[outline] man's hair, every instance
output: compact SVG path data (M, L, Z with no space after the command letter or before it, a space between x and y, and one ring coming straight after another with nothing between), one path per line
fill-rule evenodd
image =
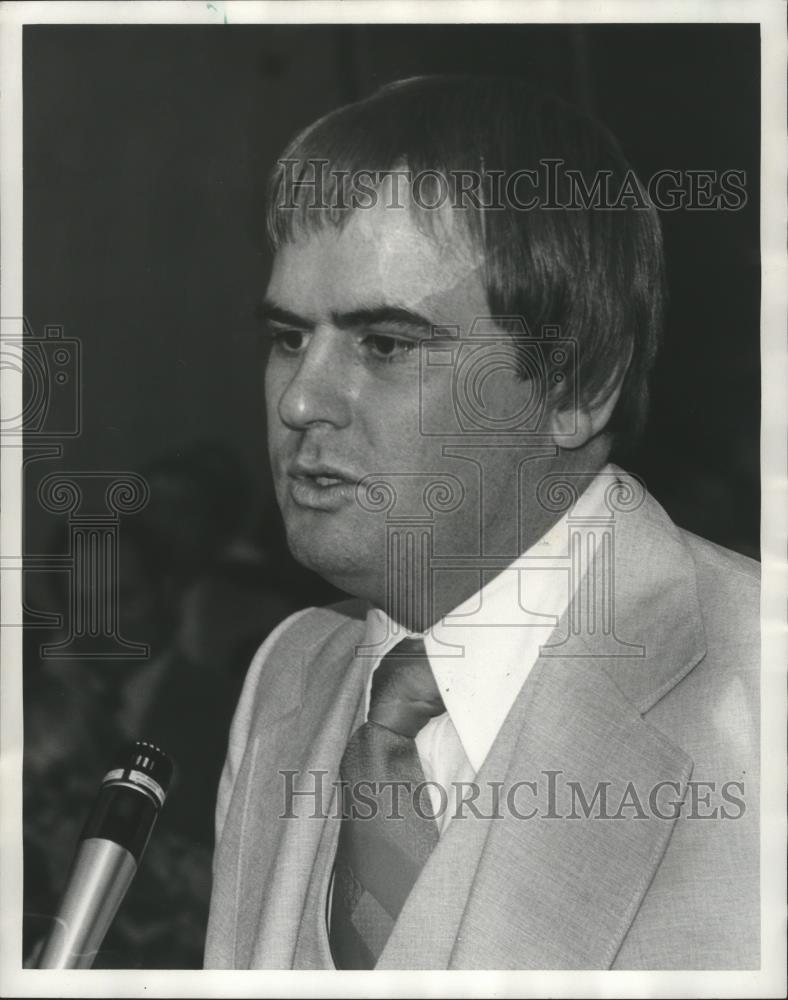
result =
M472 246L482 254L487 299L491 317L522 317L532 339L549 326L577 342L577 370L567 370L561 388L552 393L553 405L576 398L586 402L605 399L623 378L621 394L608 428L619 439L632 439L643 426L648 400L648 381L659 339L664 299L661 231L657 215L614 137L600 124L557 97L537 93L521 80L463 76L428 76L390 83L369 97L331 112L294 137L270 175L268 229L274 248L326 225L344 226L353 212L354 179L362 172L378 178L404 171L412 193L407 206L428 226L442 190L465 221ZM473 176L481 179L476 196L468 191Z

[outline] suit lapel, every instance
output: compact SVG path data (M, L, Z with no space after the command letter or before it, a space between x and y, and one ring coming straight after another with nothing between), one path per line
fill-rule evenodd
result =
M652 789L663 789L657 802L666 817L666 790L672 800L682 799L692 768L692 760L641 719L604 672L590 668L586 662L569 658L537 662L515 711L520 737L505 778L503 818L491 822L449 966L457 968L608 968L659 865L672 830L673 820L648 818Z
M449 964L455 968L609 968L663 858L693 766L692 759L645 720L641 715L683 678L705 654L693 562L678 532L661 507L647 494L639 508L616 514L614 540L614 601L613 634L622 644L611 643L609 634L569 635L570 609L536 663L508 719L519 733L506 776L506 789L525 779L537 783L536 817L524 821L507 809L501 821L491 821ZM626 655L625 642L637 655Z
M339 760L361 705L366 675L366 664L351 655L363 624L347 619L320 650L310 649L299 666L303 691L299 705L279 719L266 718L265 704L252 730L259 734L256 756L260 764L248 777L247 812L239 855L240 900L246 900L246 908L240 910L237 931L236 968L292 968L307 896L318 852L325 847L324 832L338 824L318 818L333 815L332 789L338 773ZM242 889L245 884L263 886L260 897L252 897ZM289 779L281 772L296 772Z
M649 793L663 781L656 804L667 818L671 812L666 803L682 800L693 761L643 720L603 671L589 669L586 661L548 659L537 662L478 776L477 816L470 809L452 820L404 907L376 968L608 968L660 863L674 822L634 818L650 808ZM604 787L605 802L593 798L597 789Z

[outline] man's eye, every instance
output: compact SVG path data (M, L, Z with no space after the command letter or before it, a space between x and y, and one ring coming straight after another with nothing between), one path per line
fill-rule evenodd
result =
M286 329L272 328L269 333L272 344L277 348L287 353L294 353L300 351L303 347L305 343L305 336L303 331L292 329Z
M389 335L371 334L364 337L362 342L369 350L372 356L380 360L391 360L408 353L415 348L416 342L412 340Z

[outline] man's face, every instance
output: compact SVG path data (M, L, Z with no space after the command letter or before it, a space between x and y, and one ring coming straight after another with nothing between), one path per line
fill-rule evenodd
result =
M443 553L477 555L480 547L479 478L476 465L443 456L444 437L422 434L420 427L455 429L457 423L444 369L420 373L419 343L432 336L432 327L459 327L460 337L466 336L475 318L489 316L481 270L460 227L448 212L436 221L435 236L420 231L407 210L380 204L374 209L355 212L343 230L328 227L283 246L276 254L265 302L272 342L265 380L270 456L278 501L283 514L289 545L296 559L342 589L383 605L386 596L386 512L370 512L357 502L356 483L374 472L391 484L397 495L388 517L430 517L424 502L425 486L450 471L461 483L466 497L452 513L438 516ZM504 413L516 411L526 388L512 366L498 372L486 389L492 404ZM487 469L485 489L492 494L511 478L512 453L505 449ZM486 541L513 526L496 524L495 504L487 502L483 516Z

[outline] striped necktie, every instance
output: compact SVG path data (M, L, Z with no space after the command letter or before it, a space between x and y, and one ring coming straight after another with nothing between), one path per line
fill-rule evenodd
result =
M373 676L368 719L351 737L340 764L340 777L343 784L343 815L335 864L329 940L337 969L373 969L405 901L439 836L414 738L429 720L445 711L421 640L405 639L383 658Z

